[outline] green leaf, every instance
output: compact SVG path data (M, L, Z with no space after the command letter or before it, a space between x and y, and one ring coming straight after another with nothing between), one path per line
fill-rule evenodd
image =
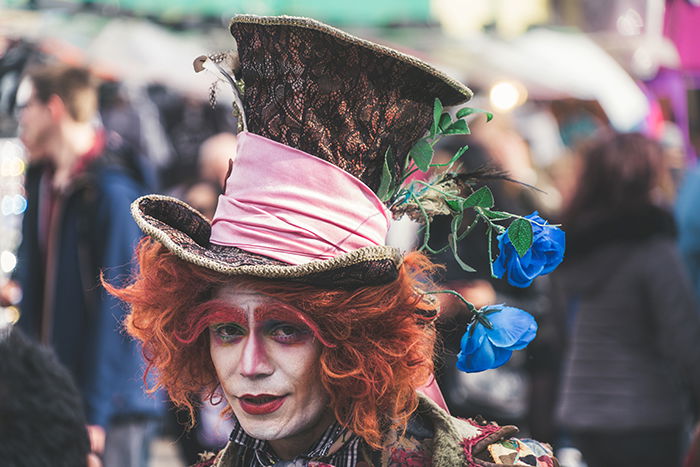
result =
M470 134L470 129L469 129L466 121L462 120L458 120L453 123L443 131L443 134Z
M515 219L510 225L507 230L508 237L515 248L520 257L524 256L531 246L533 239L533 233L531 224L526 219Z
M385 154L380 185L377 192L377 196L381 199L379 200L386 202L391 198L393 190L393 180L392 173L390 167L390 160L394 159L392 158L391 148L388 148Z
M439 126L440 119L443 112L443 107L440 100L437 97L434 102L433 117L433 122L430 129L430 136L431 138L435 136L438 130Z
M495 211L488 209L483 209L483 214L487 217L493 220L502 220L510 218L511 216L509 213L500 211Z
M490 122L493 118L493 114L490 112L481 109L468 107L465 107L457 111L456 116L458 118L463 118L469 115L476 113L481 113L485 114L488 122Z
M461 198L457 199L453 199L445 200L445 202L451 210L455 211L456 212L463 212L464 208L464 203L465 199Z
M446 130L450 127L452 123L452 119L449 113L443 113L441 117L440 116L439 128L440 132L444 134Z
M464 271L469 272L475 272L475 269L474 269L463 261L459 256L457 252L457 241L456 236L451 233L448 236L449 245L454 258L459 265Z
M466 199L464 203L465 207L474 207L489 208L493 207L494 203L494 199L491 191L487 186L483 186L473 193Z
M427 171L432 160L434 152L432 146L428 142L423 139L419 139L415 144L410 150L409 155L415 163L418 168L423 172Z

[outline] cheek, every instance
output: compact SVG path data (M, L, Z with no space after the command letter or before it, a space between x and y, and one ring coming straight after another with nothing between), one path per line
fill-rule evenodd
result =
M291 353L288 352L283 356L286 368L285 374L291 380L293 380L299 394L305 398L312 399L324 392L320 376L321 372L320 363L321 348L319 342L313 339L308 342L300 346Z
M220 383L225 389L228 383L232 383L232 377L236 374L235 367L240 357L240 352L237 346L233 344L223 345L219 344L216 339L209 337L210 345L209 343L210 356Z

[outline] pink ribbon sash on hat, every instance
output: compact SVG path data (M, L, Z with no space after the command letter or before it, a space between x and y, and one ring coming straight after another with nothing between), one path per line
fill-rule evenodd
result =
M252 133L245 132L238 135L238 149L224 194L220 196L212 224L211 243L237 247L250 253L258 254L294 265L332 258L363 247L383 245L390 223L390 214L379 198L360 180L332 164L309 154Z

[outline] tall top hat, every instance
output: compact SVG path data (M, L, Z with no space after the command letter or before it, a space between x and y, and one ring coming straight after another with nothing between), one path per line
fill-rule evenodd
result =
M472 95L468 88L416 58L355 37L321 23L305 18L240 15L232 19L230 29L238 44L235 77L239 79L239 112L246 130L239 134L238 151L212 223L182 201L156 194L137 199L132 206L132 214L142 229L183 260L226 274L298 281L334 288L381 284L395 280L402 259L398 250L384 245L391 215L377 195L388 149L397 155L388 168L397 177L413 144L425 134L433 120L433 104L436 97L449 106L467 101Z

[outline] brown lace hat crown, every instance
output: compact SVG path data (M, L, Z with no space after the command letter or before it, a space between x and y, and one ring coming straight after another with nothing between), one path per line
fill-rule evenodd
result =
M239 15L232 19L230 29L237 42L241 77L245 85L243 104L249 131L316 156L334 164L358 178L376 192L379 186L385 153L389 147L400 157L395 157L393 171L398 174L412 145L425 134L433 119L433 104L436 97L448 106L465 102L473 95L468 88L417 59L388 48L360 39L321 23L306 18Z

